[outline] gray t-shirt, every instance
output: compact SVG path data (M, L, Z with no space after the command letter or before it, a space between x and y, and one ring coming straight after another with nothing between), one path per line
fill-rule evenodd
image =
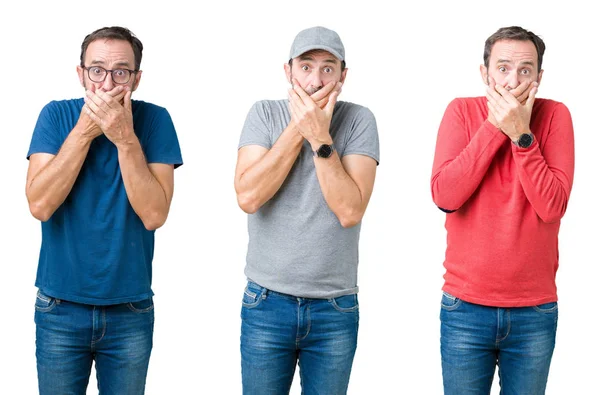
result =
M328 206L320 189L310 144L305 140L301 151L279 191L256 212L248 217L249 241L245 273L248 278L262 286L275 291L300 297L319 298L331 298L358 292L357 276L360 223L351 228L343 228L335 215ZM339 156L354 154L366 155L379 162L379 143L375 118L369 109L349 102L337 102L331 122L330 133ZM239 146L257 145L270 149L290 122L290 115L287 100L257 102L251 109L242 130Z

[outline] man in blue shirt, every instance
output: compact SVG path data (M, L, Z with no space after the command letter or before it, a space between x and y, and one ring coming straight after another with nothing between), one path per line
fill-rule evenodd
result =
M85 93L84 99L53 101L44 107L36 124L28 154L29 164L26 193L32 215L42 222L42 241L36 283L39 289L36 301L36 351L40 394L85 394L93 360L96 364L99 391L103 394L143 394L151 349L154 318L151 286L154 231L166 221L174 189L174 169L183 163L174 126L166 109L141 101L132 101L131 96L141 80L142 43L127 28L110 27L97 30L87 36L82 43L80 65L76 68Z

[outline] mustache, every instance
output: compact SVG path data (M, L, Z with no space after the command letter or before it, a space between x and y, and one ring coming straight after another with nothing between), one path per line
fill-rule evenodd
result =
M306 91L308 95L312 95L317 92L323 88L322 86L320 87L315 87L309 86L311 87L308 87L304 90Z

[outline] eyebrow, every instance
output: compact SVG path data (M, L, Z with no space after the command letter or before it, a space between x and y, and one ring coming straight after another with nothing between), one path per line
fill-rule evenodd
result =
M526 65L533 67L535 66L533 61L531 61L527 60L529 61L524 61L520 63L519 62L519 66ZM510 60L504 59L498 59L496 63L499 64L514 63Z
M300 61L315 61L315 59L311 56L300 56ZM322 61L325 63L330 63L336 65L337 65L337 61L336 60L332 58L329 58Z
M113 67L115 66L120 67L126 67L126 68L130 67L130 65L128 61L118 61L120 62L116 62ZM93 60L90 65L105 65L105 62L102 60Z

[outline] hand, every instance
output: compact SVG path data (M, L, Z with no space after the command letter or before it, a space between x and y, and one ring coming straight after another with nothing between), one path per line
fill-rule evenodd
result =
M494 116L493 112L489 109L489 98L488 101L488 116L487 120L494 126L499 129L500 127L498 122ZM497 85L493 77L489 76L488 79L488 89L492 86L493 86ZM487 89L486 91L486 98L487 96Z
M530 92L533 88L538 86L537 82L531 81L524 81L516 88L509 90L510 93L523 105L525 105L528 98Z
M289 89L289 106L292 120L295 124L298 131L311 145L314 150L318 149L322 144L332 144L332 139L329 133L329 129L334 108L339 94L339 90L334 90L329 94L324 108L322 110L298 83L294 78L293 83L293 89ZM315 92L315 95L320 92Z
M84 109L89 117L98 125L107 138L117 146L127 142L130 137L134 134L131 104L131 89L127 86L117 86L109 92L97 91L95 92L90 90L86 91L85 104Z
M529 127L532 109L538 85L537 82L533 82L531 88L524 88L520 85L517 89L524 89L519 96L523 96L528 89L527 98L524 105L510 92L500 85L490 85L486 91L487 104L489 111L488 120L491 118L497 122L497 127L512 140L516 141L522 133L530 133Z
M342 82L336 82L338 83L332 81L326 85L321 89L310 96L317 105L322 109L324 108L329 100L330 94L337 91L338 97L341 92L342 88ZM296 85L299 85L295 79L294 80Z
M80 128L83 137L87 138L91 141L102 134L102 130L100 128L92 119L88 114L85 104L82 108L76 127L76 128Z

